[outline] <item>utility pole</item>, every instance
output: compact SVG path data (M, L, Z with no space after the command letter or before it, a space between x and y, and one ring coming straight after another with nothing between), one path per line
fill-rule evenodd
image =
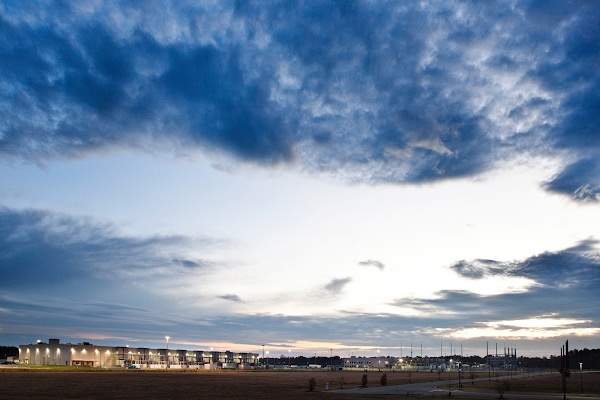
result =
M489 342L486 342L486 358L488 370L488 380L491 381L491 367L489 359Z

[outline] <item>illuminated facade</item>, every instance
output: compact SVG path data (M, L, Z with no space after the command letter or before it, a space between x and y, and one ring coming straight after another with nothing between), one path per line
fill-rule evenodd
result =
M50 339L48 343L40 342L33 344L19 346L19 358L23 363L33 365L53 365L76 366L111 367L160 368L218 369L222 368L231 369L242 368L247 369L252 368L259 363L259 353L237 353L233 352L175 350L125 347L97 346L87 342L75 344L67 343L61 344L59 339Z

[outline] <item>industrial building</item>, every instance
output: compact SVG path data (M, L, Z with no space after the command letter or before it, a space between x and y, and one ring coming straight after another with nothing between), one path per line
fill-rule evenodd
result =
M398 358L388 357L361 357L353 356L349 358L342 358L343 368L356 368L361 369L378 368L376 369L390 368L396 364Z
M34 344L24 345L19 345L19 360L25 364L36 365L53 365L76 366L105 367L155 368L222 369L251 369L260 364L260 358L258 353L241 353L213 351L155 349L151 348L135 348L127 346L114 347L108 346L99 346L86 342L74 344L70 343L61 344L59 339L49 339L48 343L40 341Z

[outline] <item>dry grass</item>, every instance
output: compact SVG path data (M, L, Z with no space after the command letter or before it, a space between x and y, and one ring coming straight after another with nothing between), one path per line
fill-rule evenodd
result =
M562 393L562 376L558 373L542 375L533 375L516 379L509 379L509 391L505 393L532 393L554 394L558 395ZM593 373L585 373L581 375L578 373L573 373L567 380L567 394L581 394L581 384L583 381L583 391L585 395L596 396L600 395L600 373L595 372ZM493 375L490 381L479 381L472 385L470 379L463 382L463 390L467 391L490 392L495 392L496 381Z
M0 370L0 399L46 399L50 398L71 399L113 399L117 398L138 399L166 399L201 398L236 399L261 398L266 399L279 398L289 400L310 398L331 400L348 398L348 395L329 393L325 393L325 383L329 381L331 390L340 388L340 380L344 381L343 388L355 388L360 386L364 371L195 371L163 371L137 370L110 371L87 369L76 371L63 369L50 370L36 369L10 369ZM408 374L397 372L387 372L387 385L408 383ZM437 379L437 375L426 373L412 373L410 381L415 382ZM368 376L369 386L379 386L382 372L369 371ZM314 393L308 391L308 382L313 376L317 383ZM383 396L364 396L358 395L350 397L357 400L367 398L372 399L383 398Z
M339 389L341 380L345 381L344 388L360 387L363 371L189 371L109 371L93 369L68 370L18 369L0 369L0 399L146 399L180 399L184 398L247 399L259 398L292 400L297 399L381 399L390 397L383 395L354 395L325 393L325 383L330 382L330 389ZM560 374L537 376L511 381L510 393L525 392L558 393L560 389ZM585 389L592 393L600 393L600 374L583 374ZM408 383L408 374L404 372L387 372L387 386ZM495 381L484 381L473 384L465 380L464 389L474 389L495 392ZM410 378L412 382L437 381L437 374L426 372L413 373ZM385 372L369 371L368 376L369 386L379 386L380 377ZM579 375L568 378L569 393L578 393ZM313 376L318 383L314 392L308 392L308 382ZM440 386L450 376L444 372ZM452 374L452 380L457 376Z

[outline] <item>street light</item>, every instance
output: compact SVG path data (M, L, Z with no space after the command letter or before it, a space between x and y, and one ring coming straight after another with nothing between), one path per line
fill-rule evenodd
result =
M581 390L581 395L583 395L583 391L582 378L582 367L583 363L581 362L579 363L580 367L580 374Z
M267 370L269 367L269 352L267 349L266 353L267 357Z
M379 354L380 356L380 351L379 349L377 350L378 354L378 369L380 372L380 361Z
M288 362L290 368L291 366L291 350L288 350Z
M169 345L168 347L170 337L169 336L165 336L166 342L166 350L167 354L166 355L167 359L166 366L167 370L169 367Z
M333 370L332 358L332 349L330 349L330 365L333 372L334 368Z

